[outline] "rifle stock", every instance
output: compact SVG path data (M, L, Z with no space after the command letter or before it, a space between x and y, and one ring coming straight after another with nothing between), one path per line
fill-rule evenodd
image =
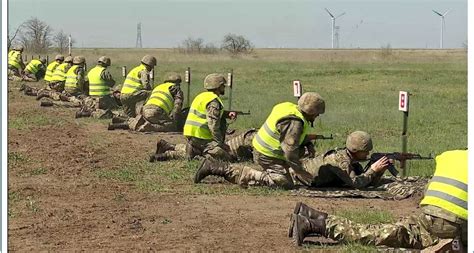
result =
M332 134L329 136L320 135L316 134L308 134L307 136L309 140L326 140L333 139L333 135Z

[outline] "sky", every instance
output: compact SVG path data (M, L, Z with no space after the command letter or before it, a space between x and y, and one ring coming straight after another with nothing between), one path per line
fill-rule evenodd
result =
M136 0L84 0L78 1L56 0L8 0L8 18L10 31L31 17L36 17L50 25L56 32L61 30L72 35L76 42L76 47L135 47L137 36L137 23L142 22L142 47L157 48L175 48L187 38L202 38L205 43L213 43L218 46L226 33L242 35L248 39L258 48L331 48L331 20L324 8L328 8L334 15L346 13L335 21L339 28L339 48L379 48L389 44L393 48L439 48L440 40L441 18L433 13L432 9L442 13L450 10L445 19L444 48L461 48L467 41L467 0L333 0L329 1L315 0Z

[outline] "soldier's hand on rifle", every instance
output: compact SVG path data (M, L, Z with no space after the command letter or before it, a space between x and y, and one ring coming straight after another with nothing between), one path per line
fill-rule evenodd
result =
M387 169L390 164L390 163L389 159L385 156L384 156L372 164L370 168L374 171L377 172L383 172Z
M228 113L228 117L229 119L234 120L237 118L237 113L236 112L232 112L232 111Z

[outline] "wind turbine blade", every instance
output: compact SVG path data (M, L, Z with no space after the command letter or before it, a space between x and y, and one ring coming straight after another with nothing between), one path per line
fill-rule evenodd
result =
M433 12L440 16L444 16L442 14L434 10L432 10Z
M326 8L325 9L329 15L333 18L334 18L333 14Z
M345 12L341 14L336 17L337 18L338 18L344 15L345 13Z
M446 11L443 15L444 16L446 16L449 11L450 13L450 10Z

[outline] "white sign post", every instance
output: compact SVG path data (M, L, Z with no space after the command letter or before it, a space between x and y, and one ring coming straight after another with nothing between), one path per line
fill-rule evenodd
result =
M294 97L297 97L298 100L301 96L302 94L302 89L301 82L298 80L294 80L293 83L293 87Z
M227 81L227 85L229 88L229 100L228 109L230 112L232 104L232 99L233 83L233 69L231 69L227 76L228 80Z
M399 94L399 110L403 112L403 127L401 139L402 139L402 153L406 153L407 151L407 129L408 123L409 103L409 92L405 91L400 91ZM402 170L402 175L406 177L406 162L407 161L404 160L400 161L400 167Z
M399 110L404 112L408 112L408 101L409 96L408 92L404 91L400 91L399 94Z
M190 105L190 92L191 76L191 71L190 67L187 67L187 70L185 72L185 81L187 84L187 92L186 107L189 107Z

